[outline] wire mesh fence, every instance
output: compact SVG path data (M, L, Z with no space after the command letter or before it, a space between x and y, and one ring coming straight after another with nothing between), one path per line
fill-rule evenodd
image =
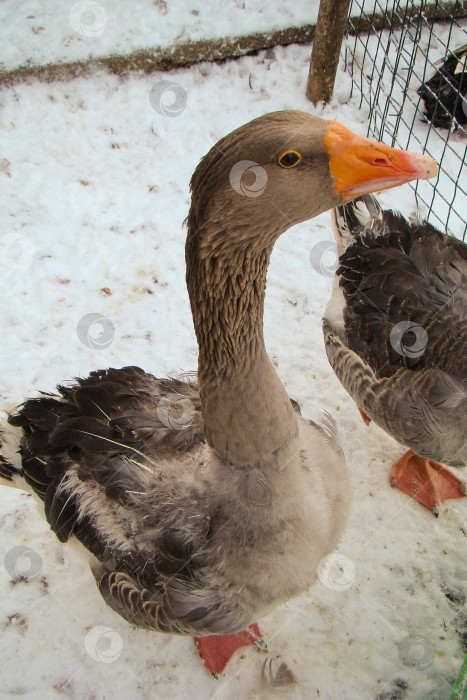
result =
M422 150L435 158L440 167L438 179L430 181L418 181L412 185L418 203L431 223L465 241L467 237L467 10L460 0L448 3L407 0L353 0L349 12L348 32L343 48L346 69L351 75L352 92L359 100L360 108L367 110L369 122L368 134L382 141L410 150Z

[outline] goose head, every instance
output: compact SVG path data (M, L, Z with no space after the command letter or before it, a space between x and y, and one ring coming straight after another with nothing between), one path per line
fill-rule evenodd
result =
M191 235L200 235L211 252L219 252L226 246L230 254L232 242L235 246L270 247L279 235L293 225L312 218L359 195L399 185L412 180L433 177L438 171L433 158L392 148L359 136L337 122L327 120L299 111L284 111L265 115L241 127L219 141L200 162L191 180L192 204L188 220Z

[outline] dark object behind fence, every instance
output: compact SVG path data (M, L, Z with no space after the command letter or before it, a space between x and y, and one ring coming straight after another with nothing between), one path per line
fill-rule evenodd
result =
M467 41L467 22L462 2L391 1L381 2L374 0L374 6L363 0L352 0L349 14L348 35L343 45L346 68L351 76L353 94L359 96L359 107L368 110L369 125L368 134L385 142L410 150L422 150L435 158L441 167L437 180L412 183L417 202L426 206L428 219L435 225L463 240L467 238L466 214L467 210L467 56L463 50Z

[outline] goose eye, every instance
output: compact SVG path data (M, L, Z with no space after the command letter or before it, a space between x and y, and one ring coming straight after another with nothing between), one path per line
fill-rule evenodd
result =
M289 168L293 167L299 163L302 157L301 154L294 150L290 150L283 153L279 158L279 163L283 168Z

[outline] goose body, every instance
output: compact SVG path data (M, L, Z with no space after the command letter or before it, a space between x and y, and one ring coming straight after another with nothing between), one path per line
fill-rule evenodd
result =
M46 518L61 541L77 538L91 554L91 567L105 601L127 620L139 626L165 632L200 636L241 631L274 605L306 589L316 577L318 562L336 546L347 516L349 487L342 452L338 446L332 422L320 427L293 414L298 433L270 464L239 470L218 460L205 439L197 384L173 380L159 380L136 367L99 371L67 388L61 387L59 397L48 396L27 402L11 423L23 429L21 476L44 501ZM168 412L163 404L168 398L172 403Z
M186 251L187 284L199 349L198 382L156 378L135 367L98 371L57 392L26 401L9 422L20 430L21 465L16 467L4 454L0 469L7 482L31 489L42 499L47 520L62 542L75 538L86 548L98 587L106 602L130 623L163 632L201 636L238 632L281 602L305 590L316 580L319 561L334 549L343 531L349 508L349 485L332 418L326 418L322 426L302 418L294 409L267 356L264 345L262 324L267 265L276 238L291 226L340 204L357 187L369 188L433 175L436 169L431 159L398 151L357 137L340 125L299 112L282 112L263 116L224 138L203 158L193 176ZM245 162L264 185L259 195L241 180ZM343 165L358 146L360 154L350 176Z
M334 217L334 228L340 254L333 294L324 319L324 335L328 358L339 379L363 412L390 435L422 458L456 467L465 466L467 460L467 244L444 234L425 222L408 222L402 216L389 211L382 211L374 197L368 194L336 210ZM421 501L435 510L443 498L463 495L458 489L436 494L427 503L418 479L413 487L420 491ZM454 477L446 471L447 481L454 482Z

